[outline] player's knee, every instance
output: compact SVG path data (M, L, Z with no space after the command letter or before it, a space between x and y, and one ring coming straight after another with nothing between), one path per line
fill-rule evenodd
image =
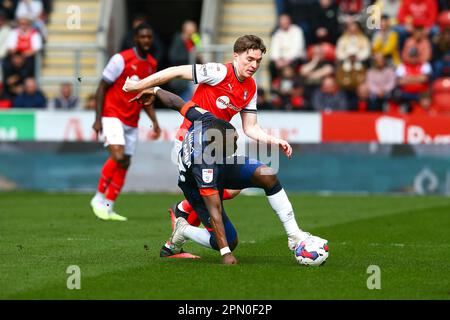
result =
M124 154L119 153L112 156L114 160L121 168L126 169L130 166L130 161L131 163L130 157Z
M277 188L279 183L277 175L276 175L270 167L264 165L260 167L255 171L254 178L256 181L258 186L259 186L265 190L270 190L274 188L274 187Z

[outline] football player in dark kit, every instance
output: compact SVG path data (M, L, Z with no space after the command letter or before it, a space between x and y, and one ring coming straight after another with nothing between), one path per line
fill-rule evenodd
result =
M178 156L179 176L178 185L182 190L186 198L196 211L202 223L206 229L192 226L182 217L177 217L170 241L173 247L167 248L169 256L175 251L180 251L184 243L189 239L203 246L220 251L223 264L236 264L237 260L232 253L238 243L237 233L232 223L225 212L222 201L224 189L234 189L238 190L252 187L263 188L270 204L281 220L288 236L292 233L298 231L298 227L291 204L275 173L268 167L259 161L242 156L236 156L238 134L236 130L229 122L219 119L211 113L197 106L192 102L185 103L180 97L162 89L156 87L147 90L145 95L140 94L133 99L145 104L150 102L149 96L155 96L166 106L179 112L192 123L183 140L182 148ZM302 242L316 242L325 246L327 241L323 239L302 231Z

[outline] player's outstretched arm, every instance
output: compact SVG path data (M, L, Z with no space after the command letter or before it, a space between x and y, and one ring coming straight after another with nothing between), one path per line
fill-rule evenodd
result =
M225 228L223 223L222 214L222 208L220 196L216 193L208 196L202 196L211 218L211 224L214 230L218 246L221 252L227 252L222 255L223 259L222 262L225 264L236 264L237 262L236 258L232 254L229 247L226 237Z
M155 96L161 101L163 105L176 111L180 112L182 108L186 103L182 98L177 95L165 90L158 87L147 89L142 91L129 101L130 102L137 101L142 104L146 106L152 104Z
M122 89L126 92L140 91L146 89L161 85L166 83L174 79L179 78L186 80L193 80L192 65L183 65L181 66L169 67L151 75L139 81L132 80L128 78L127 79Z

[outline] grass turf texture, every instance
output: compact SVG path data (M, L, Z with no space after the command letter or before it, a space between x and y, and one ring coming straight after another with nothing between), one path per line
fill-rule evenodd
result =
M170 222L166 207L182 197L177 195L157 194L126 194L121 196L116 206L117 212L128 217L129 222L104 222L96 219L88 206L91 195L83 194L0 193L0 299L450 299L450 199L442 197L364 196L337 196L291 195L298 221L304 229L329 240L330 255L325 267L300 267L287 247L287 241L281 225L263 196L241 196L225 203L226 209L237 229L240 243L235 252L239 264L235 266L223 266L217 252L189 243L184 248L201 256L201 260L159 259L159 249L170 234ZM81 269L81 290L68 290L66 269L70 265L78 265ZM381 290L368 290L366 285L369 265L378 265L381 270Z

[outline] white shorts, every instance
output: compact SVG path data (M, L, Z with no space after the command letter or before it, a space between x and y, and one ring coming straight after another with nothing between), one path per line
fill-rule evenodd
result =
M125 154L130 156L134 155L138 138L138 128L129 126L122 123L119 118L109 117L103 117L102 120L103 131L104 141L104 146L106 147L110 145L123 145Z

